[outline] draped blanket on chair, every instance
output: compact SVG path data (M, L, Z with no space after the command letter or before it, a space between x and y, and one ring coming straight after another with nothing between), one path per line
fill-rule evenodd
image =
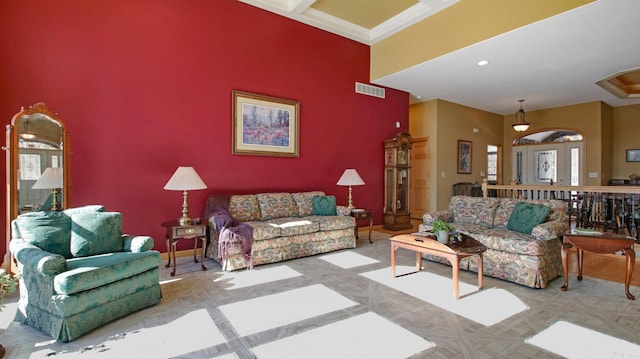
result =
M226 260L229 249L234 243L240 243L242 254L248 269L253 269L253 255L252 251L253 239L253 228L247 224L238 221L228 212L230 195L220 195L209 197L204 213L204 217L209 223L213 223L218 237L218 252L222 264Z

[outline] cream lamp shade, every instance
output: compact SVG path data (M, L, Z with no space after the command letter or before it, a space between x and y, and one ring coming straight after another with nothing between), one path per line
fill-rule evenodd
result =
M206 189L207 187L203 180L202 180L193 167L184 167L180 166L175 172L163 188L166 190L183 191L183 204L182 217L178 219L179 224L183 226L190 225L193 223L188 213L188 190L197 190Z
M346 169L342 175L336 185L345 186L349 186L349 190L348 205L349 211L351 211L356 207L353 205L352 194L352 186L364 185L365 183L355 169Z
M59 167L47 167L39 179L35 183L31 189L52 189L52 204L51 211L58 211L57 194L57 189L63 187L63 168Z

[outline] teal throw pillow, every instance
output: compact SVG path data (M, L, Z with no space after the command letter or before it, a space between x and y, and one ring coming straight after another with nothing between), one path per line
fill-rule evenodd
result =
M550 208L541 204L533 204L525 202L518 202L515 206L510 216L507 225L507 229L527 234L530 234L535 226L543 222L549 213Z
M45 211L39 211L37 212L31 212L20 215L15 219L13 224L18 233L13 233L14 238L19 238L48 252L57 254L67 258L72 258L72 254L70 250L71 223L71 219L61 212Z
M337 215L336 204L336 200L335 196L314 196L312 199L312 215L328 216Z
M124 245L122 234L122 223L121 214L117 212L82 212L71 215L71 253L76 257L81 257L123 251Z

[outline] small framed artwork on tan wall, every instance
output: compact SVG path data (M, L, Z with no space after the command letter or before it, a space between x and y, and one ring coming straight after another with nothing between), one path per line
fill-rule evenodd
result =
M472 141L458 140L458 155L457 174L471 174L472 162Z

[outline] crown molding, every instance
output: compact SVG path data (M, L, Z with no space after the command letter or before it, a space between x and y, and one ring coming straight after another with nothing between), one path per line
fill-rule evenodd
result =
M441 10L458 2L460 0L423 0L370 30L339 18L317 10L311 7L316 0L237 0L243 3L263 9L300 22L350 39L368 45L372 45L436 13Z

